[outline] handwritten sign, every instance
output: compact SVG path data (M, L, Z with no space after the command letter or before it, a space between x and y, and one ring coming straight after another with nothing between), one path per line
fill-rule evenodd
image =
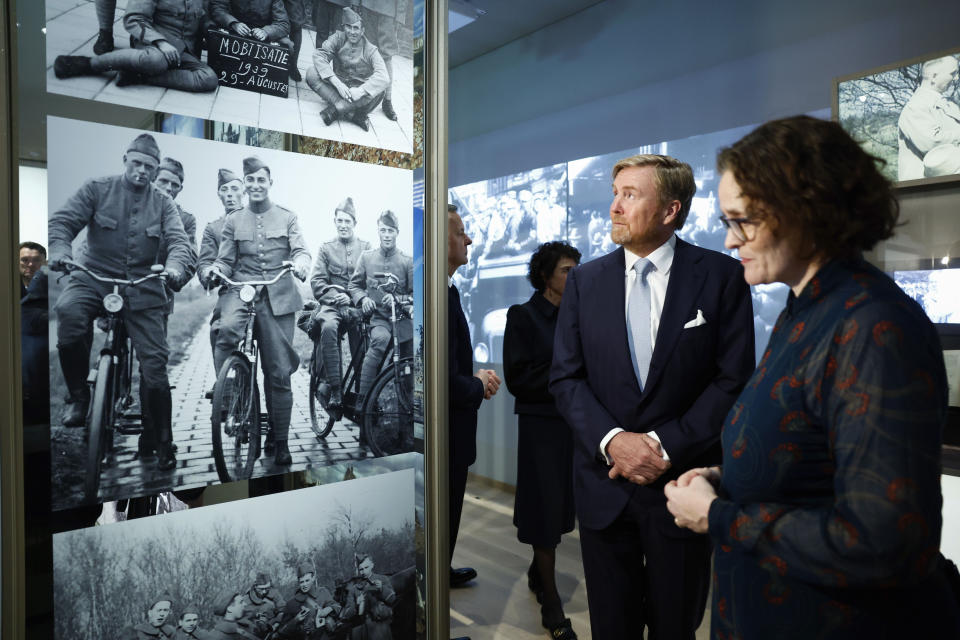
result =
M288 97L289 84L288 77L291 60L291 52L286 46L268 43L211 29L207 34L208 56L207 62L217 74L220 85L279 97Z

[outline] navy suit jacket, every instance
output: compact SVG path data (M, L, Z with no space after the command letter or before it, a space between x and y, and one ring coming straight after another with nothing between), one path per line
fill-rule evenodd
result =
M614 521L632 497L662 503L664 484L692 467L721 463L719 437L723 420L755 367L752 302L740 263L728 256L678 240L645 388L641 391L631 360L625 313L625 254L622 248L570 271L560 308L555 338L550 388L560 412L573 429L575 440L574 465L576 506L581 524L592 529L604 529ZM653 484L644 487L607 476L609 469L599 452L600 441L615 426L630 432L656 431L673 466ZM706 324L684 328L701 310Z
M455 286L450 286L448 293L448 345L449 381L448 385L449 421L449 463L452 468L466 468L476 460L477 412L484 398L484 389L482 381L473 375L473 354L468 325L462 309L459 292Z

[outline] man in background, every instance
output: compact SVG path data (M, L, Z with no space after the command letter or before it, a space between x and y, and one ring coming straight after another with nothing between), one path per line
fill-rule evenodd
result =
M493 369L479 369L473 374L473 350L466 318L461 307L458 288L451 281L456 270L468 262L467 249L472 242L454 205L448 205L448 276L450 280L448 292L448 362L449 498L449 549L452 562L462 511L468 468L476 459L477 414L482 401L495 396L502 380ZM477 577L476 569L468 567L455 569L450 565L450 587L459 587Z
M45 268L47 253L45 247L39 243L27 241L19 244L19 255L21 322L21 350L22 396L24 421L26 425L47 423L49 416L49 344L48 277Z
M207 632L199 628L200 612L196 604L190 604L182 609L176 632L173 637L173 640L208 640L208 636Z
M927 61L923 64L921 84L904 107L898 120L899 130L898 180L909 180L950 174L957 171L945 170L946 166L960 171L960 106L947 98L958 78L958 60L951 55Z
M171 624L165 624L170 615L172 606L172 599L168 594L158 596L146 611L146 620L126 629L122 633L123 640L169 640L173 638L176 630Z

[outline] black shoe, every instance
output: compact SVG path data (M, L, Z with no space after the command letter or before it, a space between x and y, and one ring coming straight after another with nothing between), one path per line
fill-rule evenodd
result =
M139 459L143 459L155 457L157 454L155 442L150 438L146 438L141 434L138 439L138 444L137 455Z
M539 574L536 570L535 565L532 563L527 572L529 590L534 594L538 603L542 603L543 597L543 589Z
M161 471L166 471L174 469L176 466L176 459L173 448L170 443L164 443L159 445L158 450L158 454L157 469Z
M91 58L87 56L72 56L62 55L56 57L54 64L54 72L56 77L60 79L86 75L94 75L91 65Z
M302 76L298 68L295 67L289 71L289 78L295 82L299 82L302 80Z
M100 30L98 36L97 40L93 46L93 50L96 55L101 55L114 51L114 40L112 31L108 31Z
M75 401L69 401L64 405L61 417L62 424L66 427L74 428L77 427L84 427L89 405L89 400L77 400Z
M350 120L359 127L366 132L370 130L370 124L369 120L366 115L354 115Z
M211 389L206 392L205 391L204 397L205 399L212 400L213 398L215 389L211 387Z
M268 430L267 436L266 436L264 444L264 454L269 457L275 455L276 451L276 444L272 430Z
M561 618L563 619L556 624L548 625L545 621L543 625L549 632L551 637L555 640L579 640L572 628L572 624L569 618Z
M382 111L386 117L390 120L395 121L397 120L397 115L393 107L392 103L390 99L383 99L381 106Z
M451 567L450 572L450 588L457 588L463 586L477 577L477 573L475 569L468 567L459 568L455 569Z
M275 454L274 461L277 466L288 466L292 464L292 457L288 448L288 444L286 440L277 440L275 446Z
M328 107L321 112L320 115L325 125L330 126L338 119L336 110L332 107Z
M138 73L130 71L118 71L116 78L116 87L123 87L135 85L144 84L144 76Z

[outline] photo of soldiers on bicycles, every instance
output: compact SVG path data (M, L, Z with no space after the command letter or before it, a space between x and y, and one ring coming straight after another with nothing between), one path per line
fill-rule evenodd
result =
M413 451L414 388L412 345L412 181L410 171L164 134L51 118L48 234L50 239L51 291L51 379L52 496L55 509L295 471L330 464ZM376 182L376 191L361 187Z

